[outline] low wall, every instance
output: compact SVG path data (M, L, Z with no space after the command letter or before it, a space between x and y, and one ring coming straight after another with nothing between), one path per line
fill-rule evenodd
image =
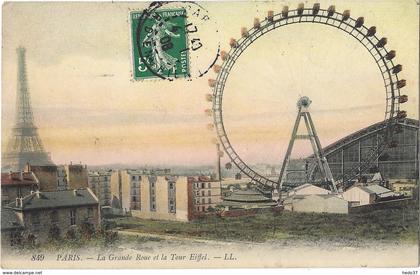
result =
M412 198L406 198L402 199L388 201L385 201L367 205L349 207L349 212L350 214L355 213L362 213L371 211L376 210L388 209L393 208L400 208L415 207L416 203Z
M184 215L178 215L175 213L167 213L157 212L147 211L135 210L131 210L131 215L134 217L143 219L160 220L177 221L184 222L188 222L188 218L186 214Z

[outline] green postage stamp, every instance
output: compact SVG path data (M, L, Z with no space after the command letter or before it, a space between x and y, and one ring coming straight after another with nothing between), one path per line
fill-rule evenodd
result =
M177 9L153 11L134 11L130 13L130 22L132 38L132 49L133 79L138 80L157 78L180 78L189 76L189 59L186 14L186 10L182 8Z

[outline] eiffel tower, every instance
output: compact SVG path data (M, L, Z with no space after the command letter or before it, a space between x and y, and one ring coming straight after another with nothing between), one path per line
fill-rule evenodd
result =
M9 170L14 171L23 170L24 166L28 163L32 165L54 165L49 154L45 151L38 133L38 129L35 125L34 120L27 83L25 54L26 50L22 47L17 48L18 66L17 99L16 97L16 111L15 124L12 130L12 132L5 154L2 154L2 170Z

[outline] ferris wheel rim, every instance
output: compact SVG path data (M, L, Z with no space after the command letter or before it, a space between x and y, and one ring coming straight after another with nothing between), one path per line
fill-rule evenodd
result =
M398 98L400 97L400 89L397 85L399 81L398 74L393 72L394 64L393 60L385 58L389 52L386 48L386 38L378 39L375 28L375 34L367 36L369 29L363 24L357 27L356 24L361 17L356 20L349 16L344 20L344 13L333 12L333 16L329 15L330 11L323 9L319 9L317 14L313 14L313 9L306 8L301 10L297 9L288 11L288 15L284 17L282 12L272 15L271 19L267 18L261 22L259 27L254 27L250 29L246 36L242 36L230 50L222 64L219 72L215 81L213 92L213 119L217 135L225 151L233 163L246 175L253 180L271 188L279 183L257 173L242 160L232 145L225 130L223 119L223 96L225 85L231 70L242 53L256 40L263 35L281 27L299 23L314 23L334 27L348 34L354 38L366 48L374 59L380 71L384 83L386 96L385 121L387 121L386 128L386 139L392 138L392 126L395 122L395 114L400 112L400 107ZM385 45L377 46L385 39Z

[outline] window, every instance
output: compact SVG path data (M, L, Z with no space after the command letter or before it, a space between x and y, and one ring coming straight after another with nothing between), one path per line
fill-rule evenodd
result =
M76 210L70 210L70 225L75 225L76 223Z
M201 188L205 188L205 183L203 181L201 184Z
M169 211L170 213L174 213L176 212L175 209L175 201L171 199L169 201Z
M203 197L202 202L202 204L205 204L205 199Z
M202 211L205 211L206 210L204 206L202 207Z
M93 210L90 206L87 210L87 214L88 218L89 219L93 218Z
M135 180L137 178L134 176L132 176L132 180Z
M211 190L208 190L208 196L211 196Z
M209 181L208 186L208 188L211 188L211 183Z
M168 181L168 186L167 184L168 192L168 209L169 213L176 213L176 187L175 182L171 181Z
M52 224L58 223L59 219L57 210L55 210L51 212L51 223L54 223Z
M211 204L211 198L208 198L208 203Z
M203 195L201 196L205 196L205 191L203 190L201 194Z
M39 213L32 213L31 216L31 220L33 225L39 225L40 223L40 218Z
M136 197L134 195L132 198L132 202L136 202Z

